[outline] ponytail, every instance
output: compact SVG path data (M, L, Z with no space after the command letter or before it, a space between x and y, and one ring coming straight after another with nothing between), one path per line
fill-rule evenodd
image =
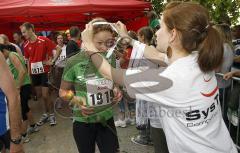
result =
M215 70L221 66L223 59L223 41L220 36L218 32L211 26L209 26L206 30L206 36L202 43L199 47L199 51L198 64L202 72L206 73L207 72Z
M196 50L200 52L197 61L202 72L206 73L214 70L221 66L223 58L223 42L218 32L210 25L209 14L208 10L199 4L191 2L184 2L174 1L167 4L167 5L163 13L163 20L168 28L169 29L176 29L181 35L181 42L183 47L187 52L191 53Z

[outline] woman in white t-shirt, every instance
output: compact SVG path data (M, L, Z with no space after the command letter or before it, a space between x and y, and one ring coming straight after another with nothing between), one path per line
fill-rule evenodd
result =
M82 33L82 39L90 57L95 65L103 76L119 84L126 86L128 94L133 97L160 104L161 108L160 113L162 125L166 136L168 148L170 153L237 153L236 148L231 138L222 118L219 99L219 95L216 78L213 71L218 68L221 64L223 56L223 43L216 30L210 24L209 15L207 9L196 3L184 2L175 2L168 3L164 11L161 22L161 28L156 32L157 38L157 49L161 51L168 50L169 66L163 71L155 69L142 71L141 69L133 70L124 70L112 68L103 57L99 54L92 42L92 24L86 25L86 29ZM144 52L139 52L136 57L152 59L166 60L164 54L157 52L155 48L147 46L132 40L133 48L139 46L145 47ZM126 27L119 21L116 26L122 36L126 36Z

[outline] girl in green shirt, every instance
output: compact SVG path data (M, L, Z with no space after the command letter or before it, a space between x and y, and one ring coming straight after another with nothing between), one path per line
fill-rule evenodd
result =
M91 60L84 50L82 51L68 59L68 60L63 73L61 85L59 93L60 97L66 100L72 99L72 102L81 101L81 104L74 107L73 110L73 117L74 121L73 126L73 133L79 152L84 153L95 153L95 143L97 144L99 149L101 153L114 153L119 152L119 145L115 127L113 117L112 105L121 99L121 92L114 86L113 82L106 79L101 75L93 64ZM93 40L95 45L99 50L103 56L106 56L107 50L113 46L116 40L115 37L116 32L112 28L109 24L106 24L106 19L98 18L91 21L91 23L99 23L94 25L94 36ZM108 60L111 65L115 67L115 56L112 55ZM72 88L73 86L76 95L73 98L73 93L69 96L69 92Z

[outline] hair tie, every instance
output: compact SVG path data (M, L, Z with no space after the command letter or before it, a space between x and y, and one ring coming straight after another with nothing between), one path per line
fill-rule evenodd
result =
M208 31L210 27L209 23L204 29L204 31Z

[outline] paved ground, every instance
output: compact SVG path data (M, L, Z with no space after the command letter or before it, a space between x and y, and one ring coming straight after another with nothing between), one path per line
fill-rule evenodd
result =
M78 153L72 134L72 121L69 119L65 119L58 117L57 118L58 124L54 127L50 127L48 124L44 125L40 128L40 132L30 135L31 140L28 144L24 144L26 153ZM153 153L153 147L149 146L140 146L135 144L130 141L130 137L137 134L137 130L136 130L135 126L130 126L126 128L119 128L117 129L118 133L121 153ZM38 101L30 101L30 105L34 114L35 119L38 120L41 114L42 106L40 102Z

